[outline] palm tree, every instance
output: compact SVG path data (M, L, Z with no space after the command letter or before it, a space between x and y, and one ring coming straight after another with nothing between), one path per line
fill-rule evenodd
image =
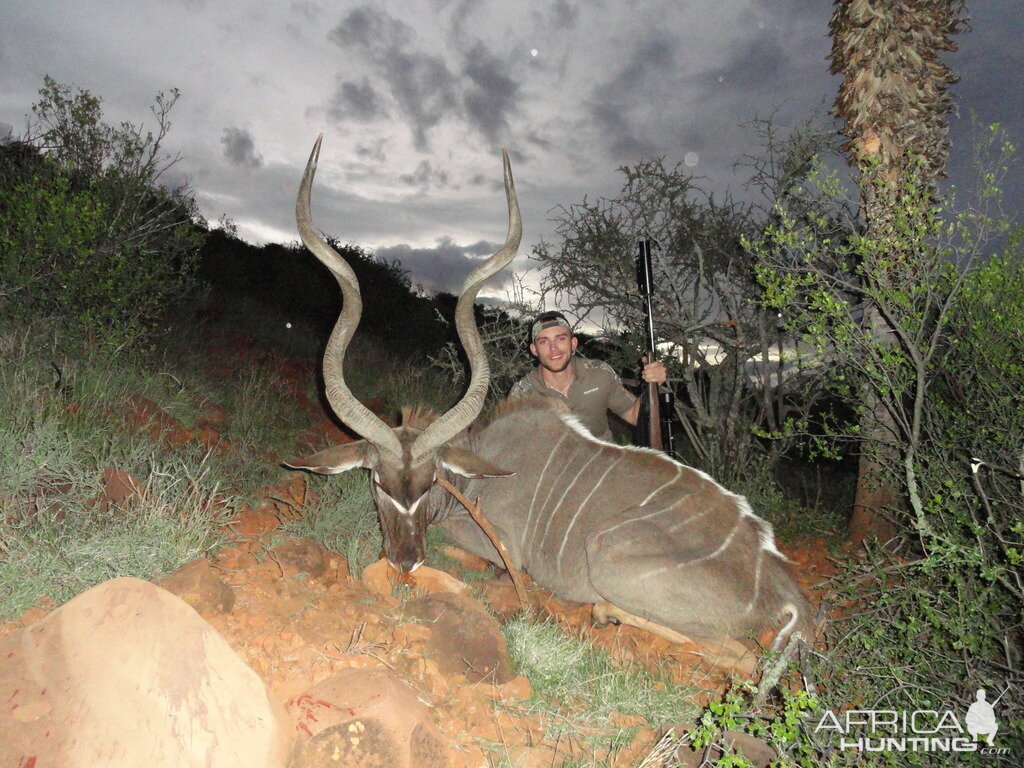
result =
M831 73L844 76L836 100L836 113L844 120L851 163L859 169L861 209L869 238L880 246L881 259L862 265L865 278L887 287L913 280L913 270L903 257L899 227L906 227L906 212L920 209L921 196L934 198L947 161L949 145L947 117L953 102L947 88L957 78L939 57L957 48L951 37L967 26L962 14L966 0L835 0L836 7L829 26L832 39ZM876 392L865 387L861 433L869 450L861 460L850 535L858 542L870 537L886 538L893 532L882 511L896 506L898 499L896 488L879 480L880 469L891 461L897 461L892 446L900 440L894 421ZM892 343L891 329L875 305L865 306L864 320L878 344Z

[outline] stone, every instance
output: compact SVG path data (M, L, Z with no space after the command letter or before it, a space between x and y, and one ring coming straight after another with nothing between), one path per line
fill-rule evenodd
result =
M145 485L128 472L109 466L103 469L101 488L98 494L88 501L89 506L98 506L101 512L106 513L112 507L123 507L130 504L143 502L147 500L147 491Z
M455 577L443 571L426 566L422 566L413 572L407 575L407 580L416 589L430 594L443 593L461 594L467 591L467 585Z
M490 562L483 558L457 547L450 545L443 545L440 550L441 554L457 562L465 568L480 572L486 572L492 567Z
M500 684L506 683L515 677L508 654L507 644L496 621L478 601L464 595L448 593L440 593L414 599L405 604L403 611L405 618L416 618L432 629L425 651L437 664L442 673L450 676L463 674L470 683L485 681Z
M328 568L328 564L324 549L319 544L309 539L300 538L290 540L271 549L272 557L280 567L285 577L291 577L304 573L313 578L318 578L324 575Z
M767 768L771 762L778 759L778 755L773 747L763 740L746 733L729 730L720 735L711 751L711 756L715 761L723 755L723 748L730 754L738 755L746 759L757 768ZM683 768L697 768L707 764L705 760L706 756L704 748L696 750L688 743L683 743L676 748L674 757ZM682 735L695 726L691 724L675 724L664 726L661 730L663 737L670 728L676 736Z
M192 438L192 434L177 421L153 401L140 395L131 395L125 401L123 407L123 414L131 429L139 430L147 429L154 440L160 440L173 447L185 444Z
M196 422L197 426L213 428L218 430L227 423L229 414L225 408L211 399L205 398L200 404Z
M528 700L532 697L533 693L532 685L529 679L523 676L518 676L502 684L480 683L480 692L486 698L497 701L502 701L511 699Z
M341 768L450 768L449 747L445 736L430 719L428 708L419 701L415 692L388 671L350 668L342 670L286 703L298 735L288 760L288 768L321 768L329 765Z
M154 583L180 598L205 618L228 613L233 609L235 600L234 590L217 573L206 559L200 558L184 565L173 573L157 579Z
M283 768L289 737L286 712L270 696L265 685L216 632L187 604L158 586L135 578L121 578L102 583L78 596L39 621L6 637L0 645L0 768L23 768L27 766L103 766L107 768L135 768L139 766L229 768Z

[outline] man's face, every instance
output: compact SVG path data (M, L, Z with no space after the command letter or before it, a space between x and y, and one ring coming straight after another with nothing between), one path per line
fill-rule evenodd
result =
M571 360L572 354L576 349L578 342L577 338L573 336L569 328L562 326L554 326L541 331L530 345L530 352L537 357L541 366L554 373L559 373L565 370Z

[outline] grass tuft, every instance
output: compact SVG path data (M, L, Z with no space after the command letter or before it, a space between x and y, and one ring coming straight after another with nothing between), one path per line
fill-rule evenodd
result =
M513 662L519 672L530 679L534 689L534 697L524 706L533 711L546 713L551 724L548 735L555 739L582 733L592 740L596 737L610 747L621 746L632 734L632 728L616 726L613 715L641 717L654 727L667 722L678 722L693 718L698 710L692 703L694 688L675 683L667 672L653 673L643 668L616 663L608 654L584 640L573 636L551 621L539 621L521 615L504 625L503 630Z
M288 533L314 540L330 551L343 555L348 562L349 570L353 577L358 577L366 566L377 560L382 544L380 531L369 485L369 473L364 471L352 471L329 477L310 475L309 499L300 517L286 522L283 527Z

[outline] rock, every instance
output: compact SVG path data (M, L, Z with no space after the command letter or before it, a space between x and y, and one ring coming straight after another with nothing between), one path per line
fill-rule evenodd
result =
M212 400L204 397L199 406L199 411L196 422L197 427L206 427L218 429L224 426L228 420L228 412L224 407Z
M388 601L392 600L392 593L395 585L399 583L428 594L442 593L463 594L467 589L467 585L449 574L427 566L422 566L411 573L399 574L397 569L384 557L363 570L360 579L363 584L370 592Z
M328 565L324 550L320 545L309 539L300 538L288 541L272 549L272 557L280 567L285 577L292 577L304 572L313 578L320 578L327 570Z
M322 768L329 765L343 768L449 768L449 749L445 735L430 721L427 707L419 701L414 691L389 672L381 670L344 669L287 703L299 736L288 759L288 768Z
M210 452L221 448L222 440L221 434L214 428L206 426L199 426L195 432L195 438L203 448Z
M398 582L399 574L386 558L381 558L376 562L364 568L360 576L360 581L366 589L389 604L396 604L397 602L392 595L394 584Z
M280 521L274 513L273 509L261 506L257 512L244 505L241 505L239 513L228 524L232 531L243 536L261 536L275 529L280 526Z
M415 623L404 623L395 627L392 633L392 637L394 642L404 647L408 647L416 643L425 644L429 641L432 634L431 628L426 625Z
M479 683L481 694L486 698L497 701L502 701L510 699L529 700L533 694L532 684L529 679L523 676L518 676L503 684Z
M130 428L138 430L147 429L154 440L161 440L171 446L179 446L188 442L192 436L189 430L185 429L180 423L161 408L153 401L139 395L131 395L125 401L123 407L123 414Z
M443 545L440 550L441 554L457 562L467 569L481 572L485 572L491 568L491 563L483 558L457 547L450 545Z
M133 502L137 503L147 500L147 494L145 485L128 472L108 466L103 469L101 488L98 494L88 501L89 506L98 506L101 512L106 513L111 506L122 507Z
M723 740L730 751L747 759L757 768L766 768L770 763L778 758L776 751L771 745L761 739L746 733L733 731L727 731L724 735Z
M135 768L139 766L231 768L282 768L286 756L289 732L285 714L256 675L193 609L165 590L139 579L119 578L90 589L31 626L11 634L0 643L0 767L101 765L107 768Z
M464 675L469 682L487 681L502 685L515 677L508 655L507 644L495 620L478 601L463 595L440 593L411 600L404 607L405 618L417 618L431 628L432 632L425 651L437 663L440 670L447 675Z
M431 594L442 593L463 594L467 589L467 584L445 572L426 566L422 566L407 576L407 579L415 589Z
M230 612L234 606L235 598L233 590L216 572L205 558L200 558L185 565L173 573L155 580L155 584L175 595L189 605L202 616L206 618Z
M474 591L493 614L503 618L510 618L523 612L523 607L513 583L493 580L473 582Z
M717 740L711 752L712 761L716 762L724 753L723 746L727 753L739 755L749 761L757 768L766 768L770 763L778 758L776 751L766 742L749 734L730 730L721 735ZM686 742L675 749L675 758L683 768L697 768L706 764L704 747L697 751ZM661 731L664 735L670 728L677 737L685 733L695 726L691 724L677 724L663 727Z

